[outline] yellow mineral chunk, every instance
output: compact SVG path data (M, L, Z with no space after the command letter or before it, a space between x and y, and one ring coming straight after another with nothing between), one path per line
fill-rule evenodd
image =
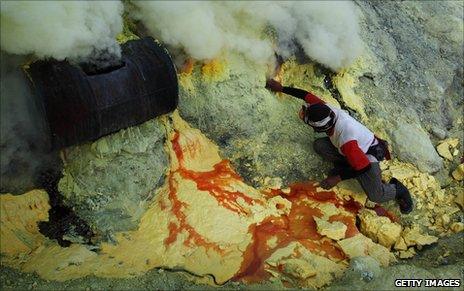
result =
M449 149L449 145L446 143L442 143L437 146L437 150L440 156L447 159L448 160L452 160L453 158L453 157Z
M363 209L358 216L359 216L361 223L361 232L373 240L388 248L395 244L400 236L402 228L399 224L391 222L389 218L382 216L378 216L374 211L367 209Z
M345 234L347 227L346 225L338 221L333 222L331 223L325 220L319 219L321 218L314 217L315 220L317 224L317 230L319 234L324 235L330 238L335 240L339 240L345 237Z
M299 286L307 288L320 288L328 284L334 280L334 278L341 276L346 268L346 265L340 263L336 263L325 257L314 254L298 242L293 242L285 247L277 250L266 260L267 267L266 271L272 274L279 276L276 268L279 266L283 268L283 274L281 274L283 280L296 280ZM286 279L287 276L291 278Z
M304 89L309 91L316 95L329 104L334 106L340 109L340 104L331 94L328 90L323 90L324 84L324 77L316 74L315 71L315 65L310 63L308 64L299 64L296 60L292 59L283 63L281 69L282 81L281 79L282 84L287 84L287 86L292 86L298 88Z
M443 214L441 217L442 225L445 226L449 224L450 222L450 218L448 214Z
M410 247L408 250L402 251L399 252L399 256L401 259L412 258L416 253L413 247Z
M323 218L324 220L328 220L331 216L336 215L340 213L340 209L335 206L334 204L330 203L325 203L320 205L319 204L318 208L322 213L323 214Z
M422 173L417 176L413 178L412 179L413 185L415 188L416 186L418 190L423 191L427 190L428 187L430 187L430 184L426 174L422 174Z
M453 160L453 156L450 150L454 149L458 145L459 141L457 138L451 138L444 140L437 146L437 150L440 156L441 156L449 160Z
M266 241L267 246L270 248L275 248L277 245L278 241L277 237L274 236L272 237Z
M456 198L454 200L455 203L461 206L462 209L464 209L464 191L461 191L456 194Z
M290 275L291 276L300 279L306 279L310 277L315 276L317 273L314 267L307 262L303 260L299 259L289 259L281 262L284 265L283 272Z
M356 235L356 236L342 240L338 242L339 245L347 256L351 258L359 256L364 256L368 255L368 247L370 239L361 234Z
M392 262L396 261L394 256L388 249L381 245L375 243L370 239L366 237L362 234L357 234L356 236L338 241L339 245L345 254L350 258L369 255L379 262L383 266L388 266Z
M408 247L407 246L405 242L403 237L399 237L396 243L395 244L394 249L399 250L403 250L401 251L407 250Z
M363 206L366 204L367 198L367 197L364 191L356 180L352 179L348 179L341 182L335 187L334 186L333 190L337 195L337 196L346 200L352 199L359 203Z
M453 149L457 147L459 143L459 139L457 138L450 138L446 140L448 141L447 142L452 149L453 147Z
M264 186L270 189L281 189L282 187L283 182L281 178L279 177L272 177L274 178L269 177L265 177L264 180Z
M288 187L281 189L282 192L286 194L289 194L291 191L292 190Z
M451 230L456 233L460 232L464 230L464 223L459 222L455 222L451 224L450 227Z
M434 236L422 234L417 226L413 226L415 227L405 229L402 234L403 237L407 246L411 246L418 245L420 246L432 244L437 242L438 238Z
M401 231L402 229L400 225L396 223L388 223L381 226L377 234L378 238L378 242L382 245L388 248L395 244L396 240L400 237Z
M398 166L393 166L388 169L388 170L391 174L390 173L391 176L396 178L399 180L408 179L414 177L416 174L417 173L415 169L411 167L405 167L402 165L396 165Z
M353 88L356 87L357 82L358 82L356 77L348 73L342 72L333 78L333 81L340 93L343 99L347 106L357 111L361 116L361 120L367 120L368 118L365 112L365 106L362 97L356 94Z
M464 180L464 163L459 165L458 165L454 171L453 170L452 175L455 180L460 181Z
M222 81L228 78L229 76L229 71L227 67L227 64L225 60L215 59L205 63L201 68L203 79L209 81L216 81L214 82Z

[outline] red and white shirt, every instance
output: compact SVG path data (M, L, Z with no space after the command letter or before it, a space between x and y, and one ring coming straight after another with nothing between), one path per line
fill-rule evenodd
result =
M326 104L335 114L335 124L332 130L328 134L331 142L338 150L341 155L345 156L348 162L354 170L359 171L369 166L371 161L369 160L376 161L374 157L366 154L370 146L375 145L377 142L373 133L365 126L353 118L345 111ZM310 104L326 103L314 95L309 93L305 96L305 101Z

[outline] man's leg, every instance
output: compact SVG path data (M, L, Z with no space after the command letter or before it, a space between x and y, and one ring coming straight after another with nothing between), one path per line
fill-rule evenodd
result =
M356 178L360 184L370 200L374 202L380 203L396 199L396 185L392 184L383 183L381 179L381 172L378 161L371 164L371 168L369 170L358 176Z
M314 147L315 152L325 159L332 162L335 167L329 171L328 175L329 177L334 176L339 176L343 172L351 168L345 158L338 152L337 148L333 145L328 137L323 137L325 138L320 138L315 140L313 144L313 149Z
M328 137L323 137L325 138L319 138L314 141L313 146L315 152L325 159L334 163L335 164L346 164L346 159L338 152L337 148L333 145Z

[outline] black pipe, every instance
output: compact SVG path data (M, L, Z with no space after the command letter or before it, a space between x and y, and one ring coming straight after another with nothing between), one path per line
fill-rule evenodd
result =
M36 106L43 118L43 125L48 131L47 135L52 149L57 149L93 140L125 128L139 124L155 117L173 111L178 105L178 83L175 67L167 51L157 42L151 38L147 37L142 39L129 41L122 45L122 56L120 62L116 65L97 70L88 70L89 66L71 64L67 61L45 60L34 62L27 70L36 99Z

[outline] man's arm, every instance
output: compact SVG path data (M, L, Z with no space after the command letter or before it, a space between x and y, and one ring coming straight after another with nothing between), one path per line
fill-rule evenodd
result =
M325 103L325 102L315 95L307 91L301 89L290 87L285 86L282 90L283 93L290 95L299 99L301 99L310 104Z
M350 140L341 146L340 150L345 156L352 169L352 171L345 169L340 175L342 179L346 179L354 177L365 172L370 169L371 166L366 154L360 149L356 140Z
M343 180L354 178L359 175L367 171L371 168L370 162L366 155L359 147L356 140L351 140L344 144L341 148L342 153L345 155L349 164L343 167L336 168L336 172L332 173L329 177L320 182L320 186L325 189L330 189Z
M306 96L309 92L306 91L301 89L286 86L282 87L282 92L289 95L290 95L299 99L300 99L304 100Z
M271 79L266 82L266 88L270 89L271 91L278 92L282 92L286 94L290 95L299 99L301 99L310 104L325 103L325 102L320 99L320 98L309 92L301 89L291 87L283 86L278 82L276 81Z

